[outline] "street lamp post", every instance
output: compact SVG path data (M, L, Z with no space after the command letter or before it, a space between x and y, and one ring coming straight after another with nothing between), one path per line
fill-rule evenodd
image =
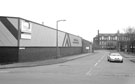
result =
M60 57L60 51L58 45L58 23L62 21L67 21L65 20L57 20L56 23L56 31L57 29L56 36L56 51L57 55L56 58Z

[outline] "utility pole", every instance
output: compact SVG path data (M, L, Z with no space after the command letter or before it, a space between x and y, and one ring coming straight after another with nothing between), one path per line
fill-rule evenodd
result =
M58 23L62 21L67 21L65 20L57 20L56 23L56 51L57 55L56 58L59 58L60 56L60 50L58 44Z

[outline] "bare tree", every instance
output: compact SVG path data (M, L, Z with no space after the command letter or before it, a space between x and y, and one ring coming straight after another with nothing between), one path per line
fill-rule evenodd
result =
M125 29L125 34L127 37L127 41L128 51L134 52L133 51L134 47L133 47L135 44L135 27L129 27Z

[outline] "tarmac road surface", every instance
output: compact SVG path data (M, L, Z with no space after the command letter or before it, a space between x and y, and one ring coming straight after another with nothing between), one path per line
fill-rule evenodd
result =
M123 63L108 62L107 60L107 56L109 53L109 51L105 51L104 50L100 51L96 51L96 53L92 55L85 56L85 57L70 61L62 63L50 65L33 67L14 68L6 69L0 69L0 84L135 84L135 63L131 62L129 59L125 58Z

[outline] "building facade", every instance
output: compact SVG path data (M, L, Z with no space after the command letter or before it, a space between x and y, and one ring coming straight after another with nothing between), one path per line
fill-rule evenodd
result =
M93 38L93 44L95 49L118 49L119 50L127 48L127 42L130 40L127 36L127 35L120 33L119 34L119 30L117 33L99 33L99 32L98 30L98 35L95 35L97 36Z

